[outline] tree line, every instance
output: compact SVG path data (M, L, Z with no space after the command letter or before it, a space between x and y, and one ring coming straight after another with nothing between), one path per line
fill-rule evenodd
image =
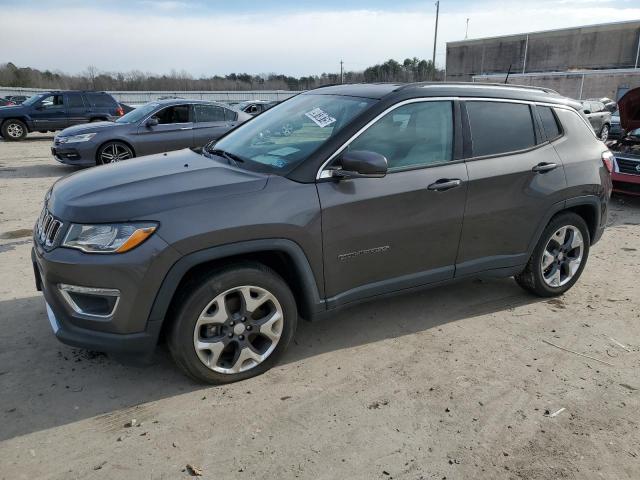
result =
M78 74L68 74L60 71L40 70L28 67L19 67L9 62L0 65L0 86L51 89L84 89L120 91L202 91L221 90L225 91L244 90L306 90L329 84L341 83L340 73L324 73L317 75L297 77L274 73L264 74L232 73L224 76L218 75L196 78L185 71L172 71L168 74L159 75L135 70L128 72L112 72L100 71L94 66L90 66L84 71ZM345 83L384 82L441 81L444 76L444 72L435 68L431 60L422 60L415 57L406 59L401 63L391 59L381 64L371 66L362 71L348 71L343 74Z

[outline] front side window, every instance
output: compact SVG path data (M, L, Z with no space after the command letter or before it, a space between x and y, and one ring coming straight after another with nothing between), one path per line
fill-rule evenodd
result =
M62 108L64 106L64 102L63 95L48 95L50 96L43 97L40 103L41 106L46 109Z
M165 124L188 123L190 122L190 105L177 105L173 106L167 107L158 112L154 115L158 120L159 124Z
M375 103L374 99L336 95L309 94L301 94L268 110L225 136L209 149L222 150L231 154L243 161L243 167L266 172L282 174L290 170L306 159L338 132L350 123L352 119Z
M196 113L196 121L201 123L208 122L220 122L225 121L225 113L223 107L218 106L214 105L208 105L196 104L194 108Z
M389 170L408 168L450 161L452 157L453 147L453 124L452 101L429 101L427 102L411 103L397 108L381 118L348 146L349 150L372 151L381 154L387 158Z
M536 140L530 106L526 104L503 102L481 101L466 101L466 107L471 131L473 156L497 155L530 148L536 145Z

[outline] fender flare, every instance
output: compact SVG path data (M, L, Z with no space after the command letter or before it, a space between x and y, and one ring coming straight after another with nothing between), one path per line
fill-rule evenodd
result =
M203 263L239 255L271 251L277 251L287 254L292 260L296 275L300 282L303 310L311 319L325 310L325 302L320 296L316 280L306 255L298 244L288 239L262 239L228 244L209 248L193 252L182 257L172 266L166 275L155 297L148 319L148 328L153 327L159 332L159 326L164 322L166 314L179 284L190 269Z

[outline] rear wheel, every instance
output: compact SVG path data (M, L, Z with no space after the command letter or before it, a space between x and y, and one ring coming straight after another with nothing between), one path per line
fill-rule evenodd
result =
M609 125L605 124L602 128L599 135L600 139L604 142L608 140L609 136L609 129L610 129Z
M199 381L214 384L229 383L249 378L263 373L272 367L285 350L295 332L297 321L297 307L292 293L282 278L270 269L260 264L242 264L225 268L206 277L190 282L183 290L177 304L168 338L168 346L175 361L186 374Z
M3 122L1 130L3 138L10 141L18 141L24 139L27 135L28 131L25 123L20 120L16 119L10 119Z
M134 158L135 156L131 148L127 145L121 142L109 142L101 146L98 151L96 156L97 164L105 164L114 163Z
M545 229L524 271L515 277L518 284L525 289L537 295L544 297L550 297L560 295L570 289L578 280L586 264L589 252L590 238L587 226L583 218L573 212L565 212L554 217Z

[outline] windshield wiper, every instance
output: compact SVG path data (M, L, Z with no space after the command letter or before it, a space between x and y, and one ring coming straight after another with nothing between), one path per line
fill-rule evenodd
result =
M237 155L220 149L206 149L207 152L216 155L221 156L228 160L230 164L235 164L235 166L239 166L239 163L244 163L243 159Z

